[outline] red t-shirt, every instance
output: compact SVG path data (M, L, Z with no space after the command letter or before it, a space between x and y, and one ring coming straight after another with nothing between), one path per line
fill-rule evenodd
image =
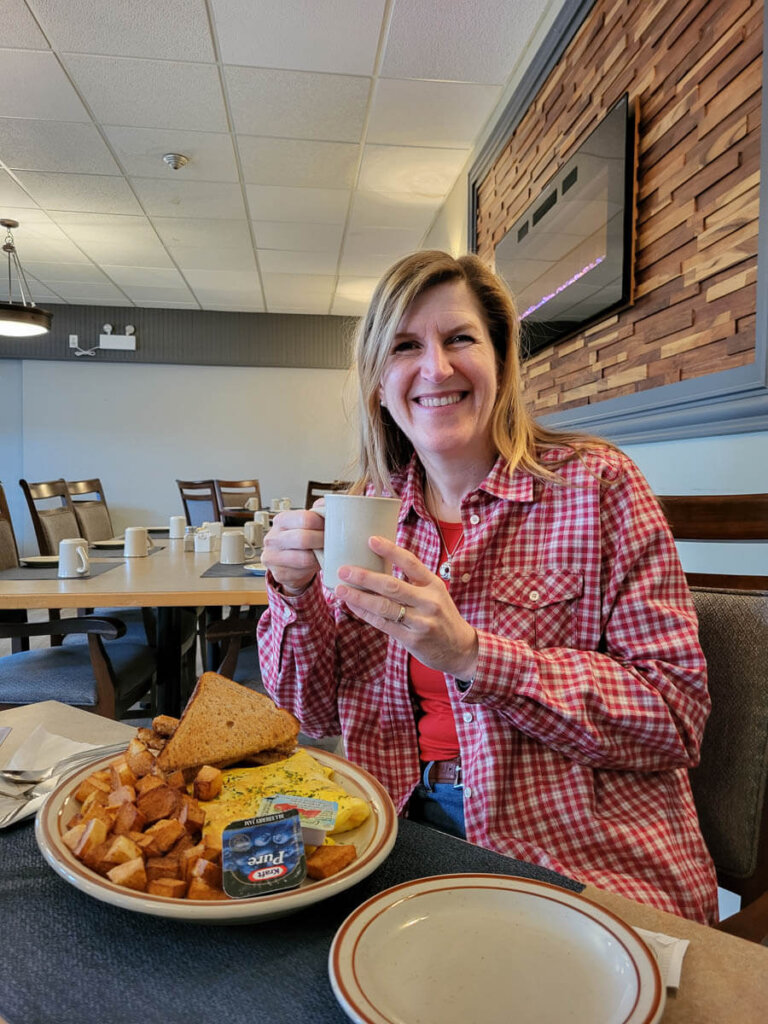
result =
M442 672L429 668L409 654L408 662L410 682L417 699L420 713L417 723L420 756L421 760L447 760L459 755L459 744L450 701L447 693L445 676ZM449 550L453 553L460 544L463 530L461 523L447 523L440 521L439 525L444 543L441 543L440 563L444 562Z

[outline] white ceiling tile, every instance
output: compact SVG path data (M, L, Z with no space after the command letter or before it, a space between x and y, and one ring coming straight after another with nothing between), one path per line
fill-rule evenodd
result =
M114 285L107 281L102 283L94 282L61 282L57 283L56 290L67 302L74 303L103 304L111 304L120 300L126 300L125 294Z
M359 179L360 189L394 193L403 192L422 196L445 197L451 189L469 154L469 150L365 145Z
M84 264L91 265L89 258L71 241L63 237L61 239L38 236L29 237L25 232L23 239L18 232L14 232L18 253L23 266L25 266L27 259L54 263L69 264Z
M217 218L236 219L244 216L245 210L240 185L235 183L181 181L177 178L166 181L155 179L132 178L131 182L143 206L150 216L192 218L196 215L207 218Z
M22 118L0 118L0 160L11 169L119 175L120 171L96 127L91 124L70 123Z
M370 227L347 233L343 250L345 257L361 257L368 253L388 255L394 259L417 248L422 238L422 232L409 228L394 228Z
M228 304L224 298L220 304L215 301L206 301L202 308L208 311L219 311L230 312L232 311L250 313L258 313L264 311L263 301L257 305L250 304L246 301L240 301Z
M442 200L438 197L426 197L404 193L390 193L358 191L354 193L348 228L352 230L358 230L369 227L386 227L409 228L425 232L430 226L441 205Z
M147 301L162 302L181 302L190 303L194 301L194 297L187 287L158 287L142 284L143 285L119 286L131 300L136 303Z
M3 215L22 221L24 216L14 217L6 211L12 208L16 208L22 211L26 209L37 209L37 204L17 182L11 177L7 171L1 171L0 176L0 201L3 211Z
M55 219L65 233L82 249L84 253L98 263L117 265L164 267L171 266L171 261L148 220L143 217L125 217L61 212L54 214Z
M235 291L243 293L260 291L260 287L258 275L255 271L194 270L187 270L184 275L190 287L197 291L201 289Z
M213 236L210 243L204 246L184 245L169 245L168 250L177 266L184 271L193 270L234 270L255 269L255 258L252 247L248 245L247 250L239 247L221 248L216 247L216 240Z
M17 176L22 185L41 206L49 210L128 214L140 212L140 207L128 184L122 177L97 175L54 173L33 171L18 171Z
M173 179L177 174L182 181L201 180L220 182L238 182L238 174L231 137L225 133L214 133L158 129L106 126L104 131L122 167L129 176L155 178L163 180ZM162 158L167 153L177 153L187 156L190 161L176 172Z
M283 222L344 224L352 191L344 189L297 188L263 185L247 185L246 190L250 215L253 220L278 220Z
M339 265L339 275L354 277L374 277L378 280L384 273L396 260L397 256L392 254L372 253L366 253L359 255L343 255ZM396 255L404 255L411 250L406 250L402 253Z
M361 136L371 82L368 78L305 72L236 67L227 67L225 71L230 107L236 132L240 134L347 142L358 142Z
M475 0L447 3L443 0L409 0L395 4L381 70L383 76L391 78L413 78L503 84L523 51L547 4L545 0Z
M215 26L224 63L271 68L288 68L365 75L373 71L386 0L322 0L293 0L289 3L275 3L271 0L212 0Z
M338 249L331 252L317 252L283 251L269 249L258 252L259 265L265 274L286 274L335 275L338 261Z
M267 308L272 311L328 312L332 296L335 280L335 276L279 274L264 274L263 278Z
M343 224L321 224L268 221L254 221L256 243L259 250L267 249L327 252L334 248L338 252L343 233Z
M49 48L48 42L30 12L25 0L3 0L2 8L3 18L2 40L5 46L15 48L36 49L40 50Z
M227 131L227 124L224 103L216 66L176 62L68 54L62 59L97 119L102 124L207 131Z
M60 303L65 301L61 295L54 289L57 286L47 287L43 284L36 282L31 287L31 291L32 297L36 305L44 307L47 303Z
M59 282L74 282L107 283L104 273L91 262L83 263L66 263L23 260L22 264L26 273L31 275L48 285L53 286Z
M501 86L495 86L448 82L384 80L377 83L366 136L367 143L457 148L470 147L480 132L501 96Z
M53 53L1 49L0 54L0 116L45 119L80 122L90 122L89 115Z
M210 245L219 249L234 247L240 251L252 251L251 238L248 223L245 219L226 220L221 219L157 217L152 220L155 227L162 240L169 246L191 246L202 247Z
M145 239L155 237L149 220L143 215L130 216L84 212L52 211L51 218L56 226L74 240L79 242L94 241L102 241L111 236L116 236L124 240L128 237Z
M345 143L283 139L258 138L250 136L237 136L245 183L295 187L334 188L350 188L353 184L360 150L359 146Z
M194 293L197 300L204 309L224 309L248 312L252 311L259 312L264 310L264 304L260 287L243 291L211 288L195 288Z
M144 299L136 302L136 306L144 308L162 308L185 309L191 309L196 310L200 309L200 305L197 301L181 302L162 300L154 300Z
M163 59L210 62L215 60L204 0L122 0L110 3L99 0L28 0L30 6L55 47L64 51L159 58Z
M130 290L145 286L172 288L186 288L185 281L177 269L165 267L144 267L103 264L103 270L110 279L130 295Z

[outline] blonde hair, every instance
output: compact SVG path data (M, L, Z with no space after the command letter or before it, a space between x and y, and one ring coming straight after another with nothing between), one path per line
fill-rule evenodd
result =
M597 445L614 447L599 439L582 434L549 430L535 422L523 402L519 341L519 320L514 301L505 283L472 253L456 258L439 250L423 250L399 259L382 277L375 290L365 317L361 320L355 338L355 362L357 374L359 421L358 479L351 490L361 492L370 483L376 492L393 491L392 474L409 462L414 447L379 401L379 387L399 322L415 300L429 289L447 282L464 281L476 300L497 356L498 391L491 419L491 438L496 451L505 461L511 473L518 467L543 480L558 479L553 469L564 462L543 464L540 457L542 449L564 446L571 449L570 459Z

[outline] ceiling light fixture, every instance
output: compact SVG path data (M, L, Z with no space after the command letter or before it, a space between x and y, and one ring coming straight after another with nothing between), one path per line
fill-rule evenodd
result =
M12 233L12 228L18 228L19 223L11 219L0 219L0 225L6 229L6 238L2 249L7 254L8 270L8 302L0 301L0 335L10 337L32 337L47 333L51 329L52 313L35 306L30 296L29 287L17 253ZM15 270L22 303L13 302L12 277L12 268Z
M189 158L183 154L175 153L166 153L162 158L165 163L170 166L173 170L177 170L184 166L189 162Z

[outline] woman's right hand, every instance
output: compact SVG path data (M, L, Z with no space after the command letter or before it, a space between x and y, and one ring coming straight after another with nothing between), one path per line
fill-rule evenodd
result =
M275 580L288 595L296 595L305 590L317 573L320 567L313 551L324 546L324 519L313 510L289 510L277 514L270 529L264 538L261 560Z

